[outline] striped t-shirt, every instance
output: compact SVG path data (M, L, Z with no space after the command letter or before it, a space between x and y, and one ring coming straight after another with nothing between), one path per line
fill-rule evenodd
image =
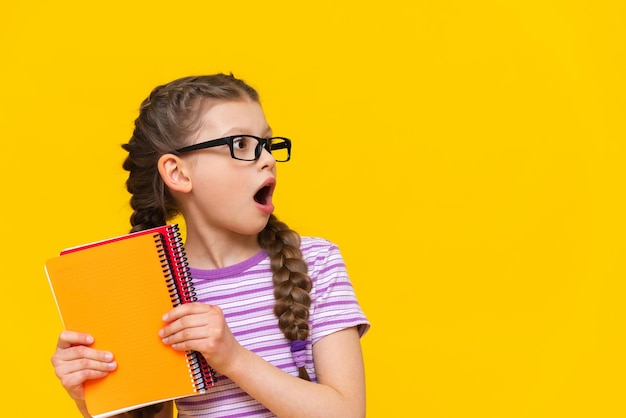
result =
M290 351L290 343L279 329L273 310L275 300L273 294L272 274L267 253L262 251L251 258L233 266L211 270L190 269L199 301L220 307L233 334L240 344L287 373L297 376L297 369ZM301 248L312 282L310 316L309 320L310 334L306 350L306 368L312 381L317 381L312 355L312 345L325 336L340 330L356 326L361 336L366 332L370 325L356 299L343 259L337 246L323 239L303 237ZM209 389L208 393L178 400L177 407L180 417L273 417L274 415L225 376L217 374L216 385Z

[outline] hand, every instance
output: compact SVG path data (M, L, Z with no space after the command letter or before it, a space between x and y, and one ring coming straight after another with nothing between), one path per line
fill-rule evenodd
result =
M168 323L160 330L159 335L164 343L179 351L193 350L201 353L213 368L223 374L227 374L226 369L234 360L239 348L242 348L236 340L226 322L222 311L219 307L198 302L178 306L164 315L163 320Z
M87 334L69 331L62 331L59 337L56 350L51 360L56 374L64 388L74 400L80 401L84 400L84 395L83 384L86 380L102 378L117 367L116 363L113 359L113 353L98 350L88 347L95 340L92 336Z

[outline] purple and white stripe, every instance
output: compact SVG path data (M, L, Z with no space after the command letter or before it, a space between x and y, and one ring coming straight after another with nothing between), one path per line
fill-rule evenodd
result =
M290 350L290 343L278 328L277 319L273 313L274 300L271 268L267 254L263 251L251 258L236 265L214 270L190 269L199 301L219 306L223 311L228 324L239 343L277 367L297 377L297 369ZM325 336L342 329L357 326L362 336L370 325L357 301L338 247L322 238L303 237L301 247L312 281L310 317L309 322L311 334L307 342L305 367L314 383L316 378L312 355L312 345ZM272 413L240 389L228 378L218 374L216 385L205 394L176 401L180 417L274 417Z

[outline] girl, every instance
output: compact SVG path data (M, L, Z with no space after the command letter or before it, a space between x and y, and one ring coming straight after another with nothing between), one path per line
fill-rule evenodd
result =
M365 415L364 369L359 339L370 325L358 304L338 248L324 239L301 237L275 217L272 196L276 186L276 163L290 160L291 140L281 137L273 137L255 90L232 75L217 74L208 76L186 77L156 88L142 104L132 137L123 147L129 153L122 167L129 172L127 184L133 210L131 217L132 232L163 225L180 213L184 218L186 229L185 247L199 302L178 306L163 315L164 327L158 332L163 342L175 350L194 350L200 352L217 373L217 383L205 394L177 400L178 417L310 417L361 417ZM117 367L113 354L88 347L97 336L66 330L60 336L52 360L57 376L84 416L89 417L82 393L85 380L102 378ZM126 416L149 417L172 417L172 405L159 405L130 413Z

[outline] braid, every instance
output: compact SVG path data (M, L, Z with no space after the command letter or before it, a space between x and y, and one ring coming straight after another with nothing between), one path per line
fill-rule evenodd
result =
M307 272L308 268L300 249L300 236L272 214L266 227L259 235L259 243L268 253L273 274L274 294L276 301L274 308L274 312L278 319L279 327L289 341L306 340L309 335L308 317L311 301L309 293L312 285L311 280ZM300 378L310 380L304 367L299 367Z
M123 164L123 169L130 172L126 184L127 190L131 194L130 203L133 212L130 217L131 227L133 232L164 225L167 219L176 215L177 210L175 204L159 175L156 162L160 155L151 148L150 142L147 138L149 134L143 127L145 115L141 115L135 122L136 126L129 144L124 144L123 148L129 153Z

